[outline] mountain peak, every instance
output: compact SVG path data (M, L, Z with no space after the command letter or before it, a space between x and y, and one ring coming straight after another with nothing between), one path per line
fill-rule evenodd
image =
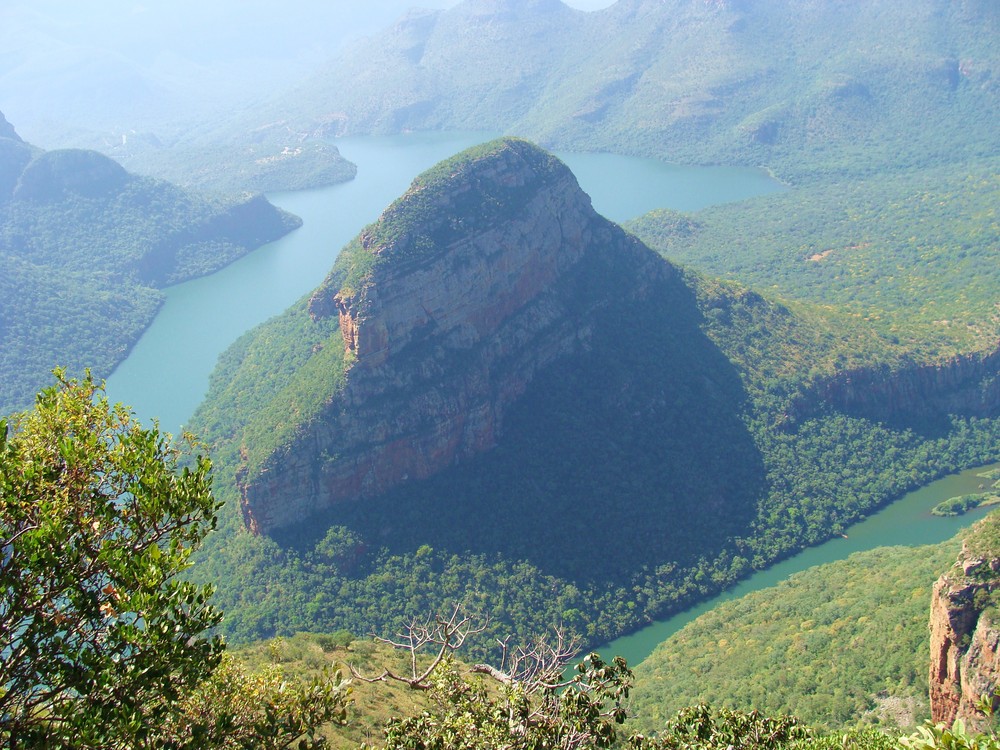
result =
M336 314L344 348L345 386L323 398L318 414L296 414L297 426L284 445L265 457L250 450L240 476L245 519L251 529L265 534L339 504L377 497L408 480L426 478L493 448L502 432L504 416L538 374L554 362L587 348L596 318L623 301L645 297L654 284L671 276L670 265L596 212L569 169L552 156L523 140L502 139L459 154L417 178L410 189L344 250L337 269L310 299L309 310L315 325Z
M375 223L366 228L345 251L348 267L347 276L339 291L346 295L359 291L377 267L403 265L407 267L428 262L460 237L498 225L519 211L541 187L559 181L569 182L578 188L575 178L566 166L553 156L529 142L513 138L502 138L466 150L419 175L404 194L387 208ZM339 277L331 276L325 288Z

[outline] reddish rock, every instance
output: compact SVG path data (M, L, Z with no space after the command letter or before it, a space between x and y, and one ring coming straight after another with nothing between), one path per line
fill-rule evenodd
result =
M933 722L950 725L958 717L974 730L983 730L988 720L975 709L982 696L992 694L1000 681L1000 629L995 625L989 612L984 610L985 594L995 585L991 577L974 575L984 567L985 561L975 560L978 564L970 566L971 576L965 573L966 551L950 575L943 575L933 587L930 618L930 642L931 660L929 676L929 694Z

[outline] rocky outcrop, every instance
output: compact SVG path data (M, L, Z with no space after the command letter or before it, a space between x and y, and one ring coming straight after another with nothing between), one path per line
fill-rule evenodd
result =
M653 284L671 274L671 267L625 232L596 214L568 168L527 142L505 139L446 163L421 178L344 252L354 254L354 266L344 279L332 276L312 297L309 310L314 318L338 317L349 366L345 385L318 417L301 426L293 442L265 460L259 468L244 466L240 478L244 516L249 529L262 534L299 521L334 505L375 497L404 482L426 477L493 447L503 429L504 415L540 370L562 357L587 347L595 317L622 300L620 285L602 275L608 268L625 269L632 282L624 293L631 298L648 294Z
M821 385L820 393L823 400L839 409L881 419L889 419L901 415L931 416L937 414L959 413L974 416L989 416L1000 413L1000 346L991 352L960 355L935 364L902 366L892 371L887 367L842 372Z
M992 593L1000 578L1000 557L984 556L981 550L971 550L967 540L956 567L937 581L933 588L930 618L930 639L931 661L929 676L929 692L933 722L950 724L959 717L973 728L981 728L987 719L975 709L982 697L992 695L1000 682L1000 627L997 623ZM991 518L984 523L996 528L996 522ZM982 526L976 530L982 535Z

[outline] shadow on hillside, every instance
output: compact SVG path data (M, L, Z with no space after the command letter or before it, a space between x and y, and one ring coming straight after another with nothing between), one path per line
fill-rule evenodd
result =
M741 418L746 398L737 370L699 328L700 315L692 293L678 278L667 279L652 301L618 301L594 322L593 348L546 369L505 418L502 438L495 450L425 481L411 483L375 501L339 508L274 536L281 545L310 550L332 524L346 526L364 539L367 549L384 548L394 554L411 554L425 543L439 552L528 561L546 574L599 585L624 585L661 565L713 557L732 537L746 534L766 485L763 460Z

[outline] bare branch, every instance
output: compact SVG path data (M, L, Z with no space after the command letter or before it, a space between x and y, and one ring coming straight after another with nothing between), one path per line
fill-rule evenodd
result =
M377 677L368 677L358 672L354 667L349 665L353 676L366 682L391 681L403 682L413 689L427 690L432 687L430 677L446 656L460 648L469 636L483 632L487 624L476 627L472 625L471 617L463 614L460 605L456 605L448 619L439 615L422 623L414 620L395 638L374 637L377 642L385 643L409 653L410 663L410 676L398 675L387 668ZM425 648L434 649L435 653L430 662L424 669L419 668L419 655Z

